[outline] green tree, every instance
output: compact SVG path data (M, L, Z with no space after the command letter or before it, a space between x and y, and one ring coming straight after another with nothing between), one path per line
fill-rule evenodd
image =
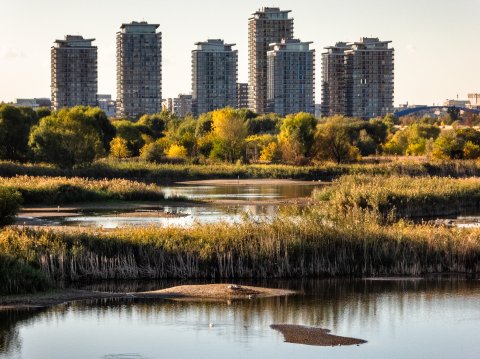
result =
M116 134L116 129L109 120L107 116L104 111L97 107L76 107L84 111L85 115L94 119L93 123L100 135L102 140L103 146L106 152L108 152L110 147L110 143Z
M133 156L138 156L141 148L145 145L145 141L143 137L142 138L142 133L136 125L136 124L128 120L119 120L112 122L116 129L116 136L124 139L127 143L128 148L132 155Z
M278 133L280 126L281 121L281 117L276 114L270 113L272 114L267 114L253 118L249 119L247 123L249 134L253 135L260 134L269 133L271 134Z
M319 125L315 137L315 158L322 161L334 161L337 163L344 163L358 160L360 156L360 152L358 148L352 145L349 133L351 129L349 127L348 119L341 116L333 116L335 117L328 118L327 121Z
M36 113L29 108L19 108L9 105L0 105L0 158L3 159L19 161L26 160L29 155L29 150L28 143L30 130L36 121L37 117Z
M463 158L463 150L465 142L462 138L458 136L455 130L449 130L447 131L443 131L439 137L435 141L433 147L432 153L432 157L438 159L459 159Z
M164 156L164 148L160 143L156 142L152 142L150 143L145 145L140 151L140 157L144 160L150 162L160 162Z
M33 128L30 134L29 143L36 159L56 164L62 167L71 167L78 164L90 163L95 159L105 154L101 135L100 135L96 121L92 116L88 116L82 108L77 107L70 109L63 109L48 116L41 119L38 125Z
M480 158L480 146L470 141L469 141L465 143L463 150L463 155L464 159L476 159Z
M215 138L214 148L221 149L221 151L218 151L218 156L230 162L234 162L242 157L245 144L244 141L247 135L247 128L245 120L237 114L235 110L231 108L225 108L223 109L217 110L212 113L212 131Z
M311 154L312 147L314 142L315 129L317 124L317 120L313 115L306 113L298 113L293 115L289 115L284 119L280 128L279 141L284 161L294 164L302 164L308 161Z
M137 125L141 132L145 133L149 135L155 139L157 139L164 136L164 131L166 130L167 124L170 118L170 114L164 113L149 115L145 115L141 117L137 123Z

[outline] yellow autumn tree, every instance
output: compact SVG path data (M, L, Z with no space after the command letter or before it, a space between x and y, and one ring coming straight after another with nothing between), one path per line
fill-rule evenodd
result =
M169 158L179 158L183 159L187 158L188 153L187 149L183 146L175 144L172 144L165 152L166 156Z
M212 131L215 138L213 151L218 157L222 157L229 162L234 162L242 157L245 144L245 139L248 133L247 126L244 119L232 108L225 108L223 109L217 110L212 113Z
M110 154L112 157L119 158L127 158L132 156L131 152L128 147L128 141L123 138L119 137L115 137L110 143Z

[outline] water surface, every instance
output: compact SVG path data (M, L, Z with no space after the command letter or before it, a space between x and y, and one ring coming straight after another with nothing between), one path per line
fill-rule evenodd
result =
M21 213L17 223L21 224L27 220L29 224L49 226L81 226L111 228L130 226L190 226L196 223L207 223L226 222L233 223L240 222L245 215L258 219L263 219L275 216L284 205L281 201L309 197L318 184L284 183L280 185L271 185L264 182L259 184L237 185L181 185L162 188L167 199L174 199L180 197L187 200L200 201L200 203L192 203L187 201L166 205L162 202L145 204L137 208L133 207L129 211L112 208L105 210L79 210L66 216L57 216L46 218L25 218ZM210 203L202 203L201 201L214 201Z
M227 302L189 302L162 300L108 300L74 303L37 311L0 312L0 358L53 358L209 358L400 358L477 358L480 351L478 332L480 325L480 282L455 279L414 280L309 280L293 282L268 282L272 286L303 290L305 295L290 297ZM369 342L360 346L342 347L317 347L285 343L281 334L268 326L280 323L316 326L332 330L333 334L365 339Z

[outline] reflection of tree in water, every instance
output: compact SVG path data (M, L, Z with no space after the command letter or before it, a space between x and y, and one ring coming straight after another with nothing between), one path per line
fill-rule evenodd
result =
M22 339L19 334L19 329L21 325L30 325L34 323L38 320L44 319L49 320L63 316L66 312L66 306L59 306L49 310L44 308L23 310L0 311L0 355L11 355L17 352L19 352L22 346Z
M356 323L369 327L379 327L383 315L388 315L393 322L402 320L413 312L426 306L433 306L441 311L447 311L455 304L455 297L465 299L478 295L479 283L462 280L417 280L413 279L401 280L333 280L296 280L281 282L270 281L264 282L242 283L271 287L278 287L305 291L305 295L241 301L209 301L132 300L129 302L119 299L85 302L75 304L76 310L93 313L98 317L106 319L114 315L140 318L142 322L151 324L173 322L180 322L199 330L208 329L208 323L234 323L233 329L226 334L238 338L244 338L253 331L265 333L270 330L269 325L276 323L284 323L323 327L334 331L347 329Z
M236 340L248 342L248 337L271 335L270 325L282 323L313 326L331 329L333 334L348 335L351 328L359 323L364 327L382 327L382 316L388 316L393 325L425 307L433 307L440 312L446 312L461 301L464 306L477 304L466 299L478 297L479 283L474 281L456 280L348 280L299 280L290 281L246 282L240 283L305 291L305 295L237 301L187 301L124 299L107 299L78 302L54 307L49 310L0 312L0 354L11 354L20 349L22 344L18 329L21 324L33 325L37 322L62 321L69 311L103 322L113 318L140 319L145 325L154 324L176 323L198 331L209 330L209 322L216 326L229 328L221 334ZM102 289L129 288L126 282L124 286L118 283L103 283ZM148 283L135 282L133 287L144 289L149 287ZM150 289L166 287L167 283L155 282ZM168 285L188 284L169 282Z
M38 314L38 311L21 311L13 310L15 311L0 312L0 354L12 354L19 351L21 347L21 340L18 329L18 324L29 320L33 317Z

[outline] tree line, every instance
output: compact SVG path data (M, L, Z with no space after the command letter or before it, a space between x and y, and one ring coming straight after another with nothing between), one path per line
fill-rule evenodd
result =
M80 106L54 111L44 108L19 108L9 105L0 105L0 159L25 162L47 162L66 168L87 164L104 157L113 157L118 159L139 158L151 162L176 162L207 163L213 161L252 163L282 163L300 165L326 161L341 163L354 162L365 156L375 155L426 156L439 159L475 159L480 157L480 132L470 127L463 127L455 124L448 130L442 129L437 119L423 118L403 124L391 114L379 119L364 120L339 116L319 119L310 114L300 113L289 115L283 118L275 114L258 115L246 109L225 108L195 117L178 118L167 110L157 114L141 116L136 122L124 119L110 119L98 108Z

